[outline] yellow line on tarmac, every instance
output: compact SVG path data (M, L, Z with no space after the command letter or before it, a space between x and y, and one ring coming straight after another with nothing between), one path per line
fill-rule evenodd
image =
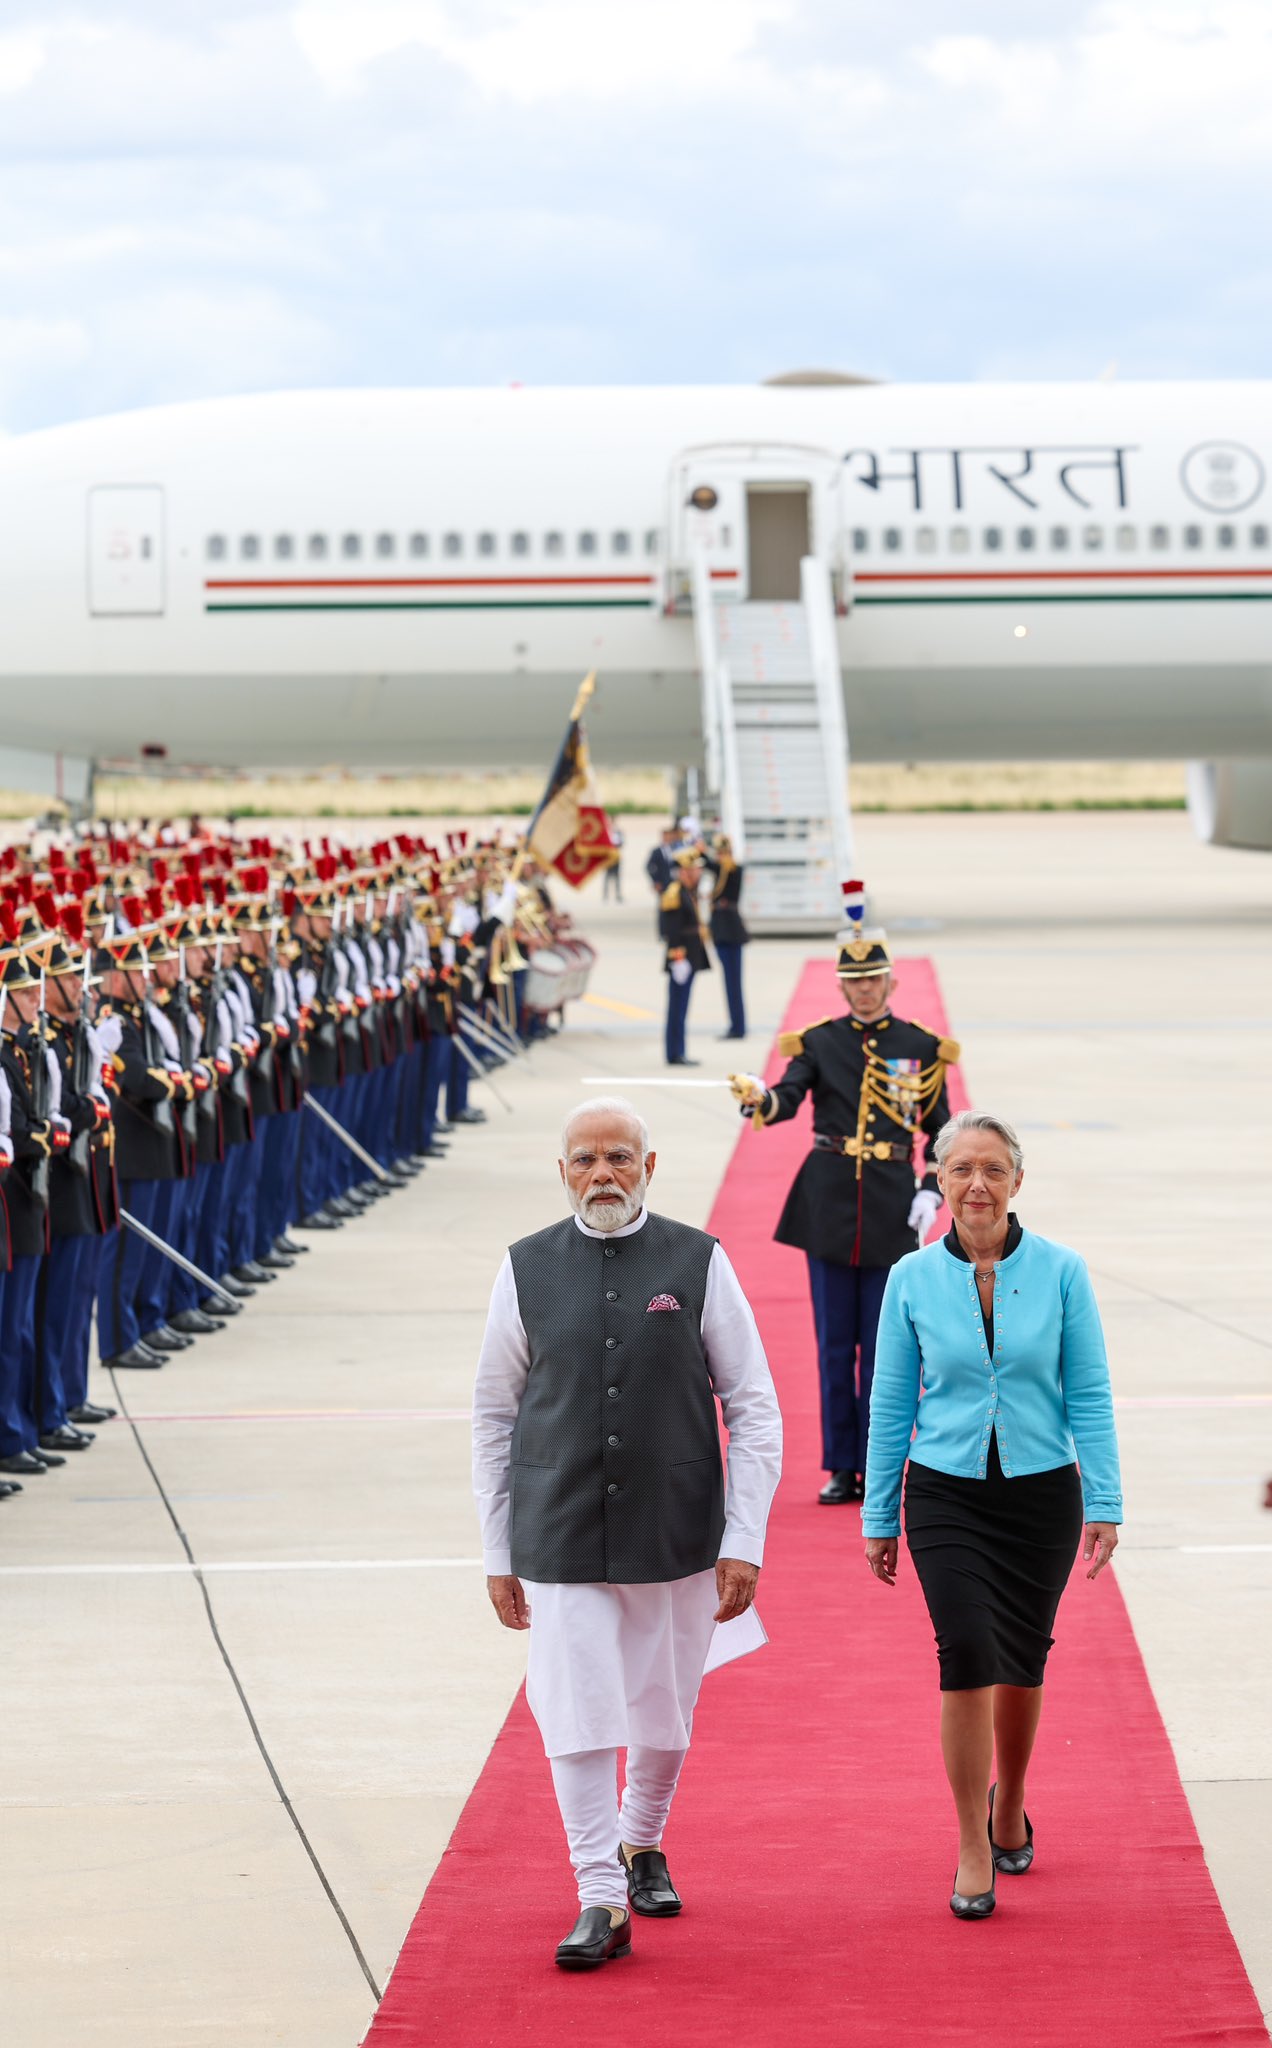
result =
M587 1003L630 1018L648 1021L656 1021L658 1013L614 999L587 992L581 999Z

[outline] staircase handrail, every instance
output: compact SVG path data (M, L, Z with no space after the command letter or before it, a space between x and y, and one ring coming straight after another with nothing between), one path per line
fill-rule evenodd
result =
M828 769L837 758L843 766L838 776L828 771L827 788L831 811L830 823L835 857L841 882L851 874L853 863L853 835L848 793L849 747L837 637L834 597L828 566L817 557L809 554L801 560L801 590L820 724L825 744Z

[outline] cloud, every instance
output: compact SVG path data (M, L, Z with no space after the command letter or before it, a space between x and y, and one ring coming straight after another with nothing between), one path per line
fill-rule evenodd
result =
M1263 194L1272 156L1272 11L1246 0L963 1L955 30L947 0L881 9L875 0L222 0L45 0L39 9L10 1L0 45L0 287L11 324L0 340L0 418L15 428L168 398L309 382L726 381L811 362L910 377L1089 375L1114 356L1126 375L1262 372L1267 299Z

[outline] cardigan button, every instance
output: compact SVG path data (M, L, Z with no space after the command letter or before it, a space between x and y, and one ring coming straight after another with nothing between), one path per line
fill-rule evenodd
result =
M608 1259L617 1255L616 1248L612 1246L606 1246L603 1250L603 1256Z

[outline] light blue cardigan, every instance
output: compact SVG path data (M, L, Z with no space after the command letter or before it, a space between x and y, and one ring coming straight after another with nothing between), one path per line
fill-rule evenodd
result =
M1087 1521L1121 1522L1121 1483L1107 1358L1098 1310L1084 1261L1074 1252L1026 1230L1013 1253L995 1266L994 1353L989 1353L972 1265L955 1257L942 1239L902 1258L889 1273L878 1327L862 1526L866 1537L899 1536L901 1481L907 1458L952 1476L983 1479L993 1429L1004 1476L1017 1477L1079 1461Z

